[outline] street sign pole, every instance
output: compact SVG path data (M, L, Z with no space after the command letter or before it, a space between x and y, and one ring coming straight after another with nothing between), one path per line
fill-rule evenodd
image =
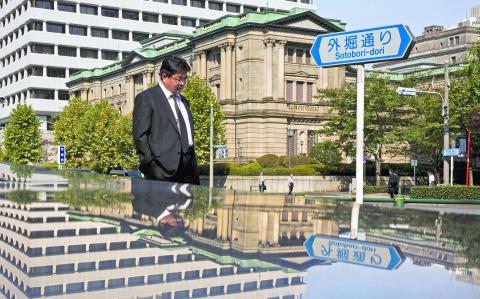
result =
M451 164L450 171L450 184L452 187L453 183L453 179L454 163L454 157L452 154L450 161L450 166Z
M357 142L356 155L356 203L361 204L363 203L363 187L364 183L363 170L364 165L363 161L364 157L364 90L365 72L364 65L358 65L357 74L357 104L356 133Z

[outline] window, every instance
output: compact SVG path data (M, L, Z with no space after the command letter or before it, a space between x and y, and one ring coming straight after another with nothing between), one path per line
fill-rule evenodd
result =
M73 35L77 35L86 36L87 34L87 27L82 26L70 25L69 28L69 33Z
M168 0L153 0L151 1L163 3L168 3Z
M191 0L190 3L191 7L204 8L205 8L205 0Z
M112 30L112 37L113 39L124 40L129 40L129 32L125 31Z
M164 15L162 17L162 22L163 24L178 25L178 18L176 16L172 16Z
M98 57L98 50L94 49L81 48L80 51L80 57L84 58L88 58L97 59Z
M118 57L118 53L114 51L102 50L101 52L101 56L103 60L117 60Z
M91 30L91 36L94 37L104 38L108 38L109 34L108 33L108 29L98 28L92 27Z
M54 23L49 23L47 22L46 26L47 32L60 33L65 33L65 26L64 24Z
M310 4L311 2L311 0L300 0L300 2L306 4Z
M303 50L299 49L296 49L296 58L295 62L300 64L301 63L302 63L303 54Z
M80 13L84 14L97 15L98 15L98 8L96 6L84 5L80 5Z
M37 66L33 66L27 69L27 76L43 76L43 67Z
M209 9L222 11L223 9L223 3L219 2L217 2L209 1Z
M58 47L58 54L59 56L63 56L76 57L77 55L77 49L73 47L59 46Z
M286 81L286 100L290 102L293 101L293 81Z
M227 12L238 13L240 13L240 5L231 4L227 4L226 8Z
M101 15L106 17L110 17L117 18L119 17L119 10L117 9L112 8L108 8L102 7L101 10Z
M146 22L151 22L158 23L159 21L159 15L157 14L147 13L143 12L142 15L142 20Z
M195 19L187 18L181 18L181 24L182 26L191 27L195 27L196 25L196 21Z
M303 82L296 82L296 101L299 102L303 102Z
M33 44L32 44L30 47L32 53L43 54L54 54L54 46L52 45Z
M451 59L451 64L456 64L457 62L457 57L456 56L452 56Z
M135 11L123 10L122 13L122 18L125 19L135 20L139 20L139 12Z
M180 5L187 6L187 0L172 0L172 4L176 5Z
M149 34L148 33L134 32L133 31L132 36L133 40L136 41L141 41L149 38Z
M39 21L32 21L27 25L28 31L34 30L35 31L43 31L43 22Z
M30 92L30 98L39 99L43 99L54 100L54 90L46 89L31 89ZM53 247L50 249L51 248L47 248L46 253L48 250L48 254L54 254L58 253L54 250L58 249ZM63 249L62 252L63 254Z
M460 41L459 36L455 36L455 45L459 45L460 43Z
M209 23L210 22L211 22L210 20L200 19L199 22L199 26L203 26Z
M36 8L50 9L53 10L53 0L37 0L32 2L32 6Z
M244 6L244 13L253 12L257 11L257 8L252 6Z
M287 50L287 62L293 63L294 51L295 50L290 48L288 49Z
M311 56L310 51L307 50L305 54L306 54L305 64L311 64Z
M76 4L63 2L58 2L57 5L57 9L60 11L72 12L76 12Z
M47 77L61 78L65 78L66 76L66 72L64 68L61 68L47 67Z

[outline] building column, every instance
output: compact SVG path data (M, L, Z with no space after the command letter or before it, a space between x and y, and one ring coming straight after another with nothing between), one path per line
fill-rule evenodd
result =
M221 59L220 64L221 77L220 90L220 100L225 100L226 90L226 49L227 47L226 43L221 45L220 46Z
M223 212L221 208L218 208L217 211L217 239L221 239L222 235L223 223Z
M148 88L149 83L150 85L150 80L151 76L149 71L145 71L141 74L143 75L142 81L143 85L143 90L149 89Z
M227 43L226 46L226 63L225 67L226 77L226 84L225 99L227 100L231 100L232 98L232 51L233 43Z
M259 229L260 227L260 240L261 244L265 244L267 243L268 229L268 212L261 212L261 223Z
M266 48L265 55L265 59L264 61L265 65L264 69L265 73L265 98L272 98L273 92L273 81L272 83L273 77L272 72L273 56L273 52L274 40L268 39L263 41L265 42L264 43Z
M203 52L200 52L201 57L200 62L201 66L200 70L201 68L200 76L204 78L207 78L207 55L206 51L201 51Z
M278 61L278 96L277 96L279 100L285 100L285 47L286 41L277 41L276 44L278 47L278 56L279 54Z
M126 108L127 113L131 112L133 111L134 97L134 79L132 75L126 77L126 87L125 85L126 92L127 110Z

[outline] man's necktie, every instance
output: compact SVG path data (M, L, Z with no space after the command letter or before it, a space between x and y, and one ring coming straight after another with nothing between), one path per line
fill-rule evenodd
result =
M185 121L181 112L178 105L175 95L172 95L172 99L173 99L177 116L177 125L179 129L181 137L182 151L185 152L187 151L189 146L188 137L188 133Z

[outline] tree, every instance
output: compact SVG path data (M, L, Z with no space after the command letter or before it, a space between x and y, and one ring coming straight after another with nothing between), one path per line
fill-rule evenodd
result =
M74 98L69 101L69 103L59 115L58 119L54 125L54 140L57 145L64 145L66 148L66 167L77 168L82 167L84 162L84 157L87 150L87 144L84 144L81 136L85 130L80 125L82 119L89 108L89 104L86 102L78 98Z
M132 120L131 115L122 116L118 110L109 105L107 101L98 101L93 104L86 103L78 99L73 99L60 115L59 119L55 124L54 136L57 144L62 144L66 146L67 160L67 167L79 167L91 169L105 173L112 169L120 168L125 169L131 169L135 167L137 160L133 143L131 129Z
M29 105L20 104L15 108L13 109L10 115L10 122L6 127L4 135L5 158L9 161L14 163L25 164L32 162L37 162L42 157L40 123L31 106Z
M188 83L182 93L189 101L191 111L193 116L195 128L195 145L194 143L198 164L208 164L209 160L210 128L210 104L213 104L214 114L214 145L225 144L225 134L222 124L224 117L221 107L212 90L207 84L206 80L197 76L193 76L188 79Z
M364 120L365 124L364 131L365 152L374 157L376 168L376 184L380 185L381 164L384 155L388 154L392 156L404 154L408 147L404 133L404 129L411 123L412 115L411 104L412 100L408 98L401 98L395 91L397 86L385 79L377 78L366 79L365 90L365 111ZM324 128L319 132L328 136L337 136L340 148L348 155L354 156L356 145L356 85L348 85L341 89L320 90L317 97L320 101L330 104L332 116L326 123Z
M450 121L450 127L452 132L464 135L470 126L471 134L472 156L479 156L480 131L480 127L473 127L470 123L470 115L473 113L480 114L480 42L477 42L476 46L470 50L467 57L468 65L460 72L458 76L453 77L451 81L451 85L449 97Z
M340 162L342 158L341 153L338 146L335 142L327 140L327 141L316 143L314 144L312 149L310 155L311 156L321 163L328 164L336 164Z

